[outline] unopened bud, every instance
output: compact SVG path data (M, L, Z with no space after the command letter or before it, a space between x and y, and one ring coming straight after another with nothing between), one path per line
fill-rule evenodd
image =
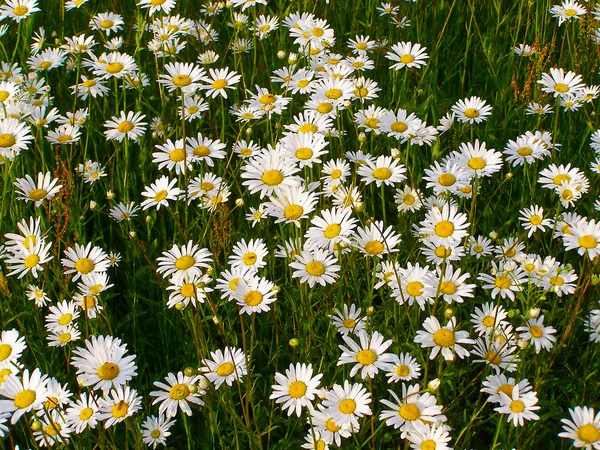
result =
M115 193L109 190L109 191L106 192L106 198L109 200L113 200L115 197Z
M342 249L344 249L348 248L349 245L348 242L344 241L339 241L337 245Z
M427 386L428 390L435 392L438 390L441 384L441 381L437 378L434 379L428 382Z
M42 423L38 420L34 420L31 424L31 430L35 432L36 431L41 431L43 427Z
M360 132L358 136L358 137L359 142L365 142L367 139L367 137L365 133L364 132Z
M374 307L372 306L370 306L366 308L366 311L367 315L373 315L375 311Z
M289 341L289 345L293 348L297 347L299 344L299 340L296 338L291 338Z
M191 394L195 394L198 390L198 386L195 384L188 384L188 389Z
M181 302L179 302L175 304L175 308L178 310L183 310L185 307L185 303Z
M152 217L148 215L148 216L145 217L145 222L147 223L151 223L152 219Z
M253 132L252 128L247 128L245 131L246 135L252 135L253 133Z
M348 100L344 101L343 104L344 108L350 108L351 104L352 103Z
M206 269L206 274L210 276L212 276L214 273L214 268L211 266Z
M244 204L244 200L241 198L237 198L239 199L236 199L235 203L237 207L242 207Z
M357 202L353 205L355 205L355 210L358 212L362 212L364 210L365 206L363 202Z
M286 52L283 50L281 50L277 52L277 55L278 59L284 59L286 55Z
M528 341L520 339L517 341L517 345L518 345L520 349L525 349L528 345Z
M540 308L531 308L528 312L528 317L531 319L537 319L539 316L541 311Z
M135 231L131 231L130 230L129 235L131 239L135 239L137 236L136 232Z
M489 234L490 239L495 240L498 238L498 233L494 231L491 231Z
M197 369L192 367L186 367L184 370L184 375L190 377L195 376L199 373Z
M215 325L218 325L220 322L219 318L216 316L212 316L212 320Z
M198 388L202 390L206 390L209 387L210 383L210 382L206 377L202 376L198 378L197 384Z
M97 206L97 202L96 202L92 200L90 202L90 210L95 210Z
M444 312L444 315L446 319L450 319L454 316L454 312L453 308L446 308Z

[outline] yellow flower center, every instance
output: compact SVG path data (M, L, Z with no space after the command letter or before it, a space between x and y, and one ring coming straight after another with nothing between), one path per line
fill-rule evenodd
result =
M264 33L268 31L271 27L269 24L263 24L259 29L260 32Z
M377 360L377 355L373 350L369 349L366 349L359 351L356 356L356 359L359 364L364 365L370 365L374 364Z
M123 121L118 125L117 130L121 133L125 133L129 132L134 129L134 125L132 122L128 121Z
M464 116L470 119L472 119L476 118L480 115L478 110L474 108L468 108L463 112Z
M68 324L72 321L73 317L72 314L68 313L66 313L61 316L58 322L60 324L58 325L64 326Z
M448 295L452 295L457 292L457 288L455 284L451 281L443 281L440 285L440 290L443 294Z
M543 330L538 326L534 325L529 328L529 330L531 335L536 338L541 338L543 335Z
M339 179L342 175L342 171L338 169L334 169L331 173L331 178L334 179Z
M451 221L444 220L439 222L434 226L434 231L438 237L446 238L450 236L454 233L454 226Z
M196 114L199 110L199 108L197 106L193 105L187 109L187 113L190 115Z
M0 148L6 148L11 147L16 144L16 139L13 135L4 133L3 133L1 134L0 135Z
M169 154L169 159L174 162L178 162L183 161L186 157L186 153L184 149L180 148L176 148L176 149L171 150Z
M156 429L155 429L151 431L150 435L153 439L157 439L159 438L161 434L160 430Z
M46 434L52 437L58 435L62 429L59 423L51 423L46 426L45 430Z
M33 254L25 258L24 263L23 263L26 268L30 269L34 267L39 263L40 259L38 255L34 254Z
M320 262L316 261L312 261L306 264L306 271L309 275L314 276L321 276L325 273L326 269L324 265Z
M120 371L119 367L115 364L110 362L106 362L99 367L97 371L97 374L99 378L106 381L115 379L119 375Z
M408 129L408 125L406 123L402 122L395 122L391 124L391 130L394 132L401 133L407 130Z
M400 57L400 62L407 65L413 62L414 62L415 59L413 55L409 54L405 54Z
M512 284L511 280L507 277L502 275L501 276L497 276L494 282L495 286L500 289L509 289Z
M195 296L196 288L196 286L192 283L186 283L181 287L180 292L181 295L186 298L190 298Z
M108 73L114 74L118 73L122 71L124 67L122 63L116 62L112 62L108 64L107 65L105 69Z
M581 237L580 237L578 241L579 246L580 246L585 249L591 249L596 248L597 244L597 241L595 237L591 235L585 235Z
M449 257L452 253L452 252L451 248L441 245L437 247L435 251L435 255L439 258L445 258Z
M32 404L33 404L36 399L36 392L32 390L27 389L20 392L15 396L14 401L15 406L19 409L24 409L28 408Z
M356 409L356 403L353 399L347 398L343 400L342 400L339 405L339 410L344 414L352 414Z
M107 19L103 20L99 23L99 27L107 29L112 27L114 24L115 23L111 20Z
M492 316L487 316L482 320L483 325L489 328L493 327L495 323L495 318Z
M322 114L327 114L332 111L333 107L334 106L330 103L327 103L326 102L319 104L317 107L317 111Z
M38 64L41 69L45 69L45 70L51 67L52 65L53 64L49 61L44 61Z
M4 344L0 344L0 361L4 361L5 360L10 356L12 352L12 348L10 345L6 344L2 343Z
M420 450L436 450L437 446L436 442L434 440L430 439L425 439L421 444Z
M468 167L472 169L473 170L478 170L482 169L486 167L486 163L484 159L480 157L472 157L468 162Z
M532 154L532 149L529 147L522 147L518 149L517 152L520 156L528 156Z
M538 215L532 215L529 219L530 223L535 226L540 225L542 222L542 218Z
M418 420L421 416L421 412L418 406L411 403L407 403L400 407L398 412L401 417L405 420L410 422Z
M221 377L226 377L232 374L235 370L235 365L230 362L224 362L218 366L216 370L216 374Z
M259 102L264 105L267 105L275 103L276 99L276 98L273 94L267 93L268 94L264 94L259 98Z
M83 421L87 421L93 414L93 409L89 407L85 407L87 408L82 409L79 415L79 418Z
M402 364L397 366L395 372L397 376L402 377L406 377L409 375L410 371L409 367L406 365Z
M310 159L313 155L313 151L309 148L305 147L304 147L297 149L295 153L296 158L297 158L301 160L306 160Z
M157 192L154 198L154 201L157 203L161 202L163 200L167 197L168 193L166 190L162 190Z
M326 91L325 95L327 98L335 100L335 99L339 99L343 94L341 90L336 88L333 88Z
M354 329L356 325L356 321L352 319L347 319L343 321L343 326L348 329Z
M506 394L507 396L512 397L512 394L514 386L510 384L504 384L498 388L498 393L500 393L501 392Z
M314 27L316 28L313 28L312 33L315 37L322 37L324 34L324 30L318 27Z
M20 5L13 8L13 13L17 16L21 16L21 17L27 14L29 10L26 6Z
M298 131L301 133L315 133L318 131L318 127L313 124L307 123L309 124L304 124L299 127Z
M169 397L172 399L179 401L184 400L190 393L190 391L187 385L183 384L175 384L170 388L169 393Z
M578 439L588 444L597 443L600 439L600 432L596 426L592 424L584 424L577 429L577 435Z
M228 84L226 80L224 79L216 79L212 84L213 89L221 89L225 88Z
M112 408L111 412L113 417L116 418L122 418L126 416L128 412L129 406L128 404L123 401L118 402L120 403L115 404Z
M331 239L338 236L341 230L341 226L338 224L330 224L325 228L324 233L323 233L326 238Z
M513 400L510 404L510 408L512 412L516 413L520 413L524 411L525 410L525 406L524 403L520 400Z
M406 289L408 295L412 297L416 297L420 296L423 292L424 285L420 282L416 281L412 281L407 284Z
M369 92L366 88L362 87L363 88L356 88L354 91L354 93L356 97L362 98L367 96ZM361 64L359 65L358 63L354 63L352 64L356 67L360 67L363 65ZM378 126L374 127L370 127L373 128L378 128Z
M72 337L72 336L70 333L66 332L65 333L61 333L58 338L59 342L63 344L64 344L70 341Z
M390 169L386 168L377 168L372 172L372 176L376 179L380 180L384 180L388 179L392 176L392 172Z
M280 184L284 181L284 176L279 170L275 170L271 169L264 172L262 176L261 175L261 180L265 185L270 186L275 186Z
M370 128L377 129L379 128L379 123L380 123L379 119L375 118L369 118L365 120L365 125Z
M497 365L501 363L501 358L497 352L496 352L491 351L486 353L485 357L491 364L496 365Z
M295 381L289 384L288 392L291 398L297 399L303 397L307 391L307 385L302 381Z
M244 297L244 299L245 303L249 306L256 306L262 303L263 297L262 293L258 291L249 291Z
M445 328L441 328L434 333L433 338L434 343L440 347L447 348L452 347L455 343L454 332Z
M327 430L333 433L334 433L338 432L341 428L341 426L338 426L332 419L328 419L326 422L325 426Z
M253 265L256 263L257 259L257 255L253 252L248 252L250 253L245 254L243 258L243 261L245 265Z
M180 87L184 87L188 86L192 84L192 80L188 75L182 74L181 74L174 76L172 81L175 86Z
M84 301L84 307L87 311L88 310L95 307L96 303L96 301L94 297L92 296L85 296Z
M57 141L61 143L65 143L70 141L73 139L72 136L68 135L63 135L59 137L58 136Z
M191 256L187 255L183 255L177 259L175 263L175 267L180 270L186 270L190 268L196 264L196 263L195 259Z
M77 260L75 264L75 268L79 273L83 274L87 274L91 272L94 268L95 267L94 262L90 259L85 257Z
M416 199L413 195L409 194L406 194L403 198L403 203L406 205L410 206L414 204L416 200Z
M377 241L369 241L365 246L365 250L368 254L373 255L377 255L384 251L384 246L381 242Z
M549 282L551 285L560 287L561 286L564 284L564 279L559 275L557 275L549 278Z
M0 91L0 102L4 102L9 96L9 92L5 91Z
M300 88L305 88L310 82L310 81L306 79L302 79L297 82L297 86ZM315 131L311 131L314 132L316 131L316 127L315 126Z
M288 205L288 206L284 208L283 214L286 219L291 220L297 220L303 215L304 211L303 207L299 205Z
M567 93L569 90L569 86L563 83L558 83L554 85L554 90L560 93Z
M451 174L446 173L441 175L438 178L438 183L441 185L446 187L451 186L456 182L456 178L455 176Z

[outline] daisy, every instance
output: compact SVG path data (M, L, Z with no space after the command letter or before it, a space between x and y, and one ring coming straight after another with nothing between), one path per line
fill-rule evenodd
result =
M140 6L143 9L149 9L148 14L152 15L158 12L162 12L167 15L169 14L172 9L176 6L176 0L139 0L136 6Z
M310 416L309 423L311 423L315 434L319 434L323 441L336 444L336 445L341 446L342 438L347 438L351 436L353 432L357 432L359 428L358 423L354 424L348 422L343 424L339 424L334 421L334 413L323 409L320 404L319 410L315 409L309 411ZM320 450L317 446L317 450Z
M385 421L386 425L391 426L402 431L401 437L405 438L408 432L413 431L415 423L427 423L445 422L446 418L442 413L442 406L437 404L436 397L428 392L421 394L419 393L420 389L418 384L409 385L402 383L402 398L392 391L388 390L395 402L384 399L381 400L381 403L391 409L382 410L378 420Z
M472 96L463 100L459 100L451 109L457 119L464 123L468 122L471 124L474 122L479 123L487 119L490 114L491 116L492 107L488 105L485 101L476 96Z
M203 366L199 369L205 378L213 384L215 389L218 389L225 382L228 386L232 386L233 382L241 382L243 377L247 375L246 357L242 349L231 347L226 347L221 351L220 349L210 353L212 359L203 360Z
M205 84L200 86L200 88L207 91L206 94L207 97L215 98L220 95L225 98L227 98L227 89L233 90L237 89L233 86L241 81L241 76L235 71L230 70L229 68L219 69L216 70L211 68L209 71L209 76L205 76L200 80L207 84Z
M388 383L396 383L400 381L404 382L406 381L410 381L419 377L421 373L421 367L413 356L408 353L403 353L398 356L393 354L385 370Z
M160 404L159 409L159 414L165 413L167 418L174 417L179 409L188 416L191 416L192 411L188 402L202 406L204 403L199 397L205 392L201 390L190 390L190 386L196 385L197 377L191 377L183 374L183 372L178 372L176 376L172 373L168 374L165 379L166 383L156 381L152 384L162 390L150 392L150 396L155 398L152 404Z
M169 73L159 75L158 82L166 86L167 90L171 92L177 89L181 89L185 93L192 93L199 88L199 83L205 75L204 69L196 66L192 63L166 63L165 70Z
M57 333L63 331L68 326L75 325L74 321L78 318L80 313L76 308L75 302L64 300L63 301L52 306L50 306L49 311L45 319L45 328L51 332Z
M523 426L525 420L538 420L539 416L532 411L540 410L540 406L536 405L538 401L537 394L533 391L520 394L518 385L515 385L512 391L512 396L509 396L503 392L500 392L500 406L493 409L494 410L508 415L507 422L513 421L515 427L519 425Z
M146 445L151 446L154 450L159 445L166 446L166 438L171 435L170 428L175 424L175 420L168 418L161 414L158 416L148 416L141 425L142 440Z
M393 230L392 226L390 226L384 230L384 225L382 221L374 221L376 222L371 222L368 228L358 228L353 236L359 250L367 256L378 256L398 251L397 246L401 241L400 237Z
M482 362L490 366L494 369L497 375L504 371L513 372L517 370L517 365L521 359L513 353L518 351L519 347L505 340L501 342L492 334L488 334L483 338L477 338L471 353L482 358L473 360L473 362ZM495 333L502 328L492 330Z
M331 252L336 251L341 241L350 245L350 238L356 226L357 220L351 217L352 211L348 209L333 208L328 210L322 210L320 216L314 216L311 220L312 227L309 227L305 235L307 246L312 246L313 244L317 247L329 250Z
M572 226L570 230L572 234L563 234L563 242L566 250L571 250L576 249L579 255L586 255L591 259L595 259L600 253L600 222L596 223L593 219L589 221L585 220L581 220Z
M137 216L136 212L141 208L135 204L135 202L131 201L126 204L122 202L115 206L111 208L109 214L111 218L118 222L125 221L130 221L132 218Z
M127 386L119 386L107 393L105 397L99 399L99 405L100 411L98 419L105 421L105 428L107 429L113 425L123 421L134 414L141 409L142 397L138 395L137 391Z
M89 25L91 29L105 32L107 36L110 36L111 32L115 32L120 31L124 22L122 16L110 12L96 14L91 20Z
M300 134L307 133L317 133L326 134L333 126L333 121L331 118L323 116L313 111L304 111L293 118L294 124L284 125L284 127L287 131Z
M21 151L26 150L33 138L30 127L26 124L12 117L8 117L0 120L0 155L12 160L15 156L19 155Z
M65 275L74 274L72 279L73 283L81 277L85 277L89 274L97 272L106 272L108 268L108 256L104 250L98 246L93 247L91 242L84 246L75 243L74 248L67 248L64 253L66 258L61 259L62 265L66 268Z
M14 20L18 23L22 20L26 19L33 13L41 11L37 4L37 0L7 0L5 4L0 7L0 11L4 17L8 17Z
M452 246L454 243L459 242L468 234L467 230L469 226L467 215L463 213L459 213L457 207L450 204L444 204L441 209L433 207L426 215L425 220L420 223L420 232L429 236L425 239L433 242L438 245Z
M137 375L135 362L135 355L126 356L127 350L127 344L121 344L121 339L101 335L93 336L85 341L85 348L79 347L74 350L71 364L77 369L77 373L83 386L90 386L94 389L101 389L105 395L112 388L120 388Z
M430 272L431 281L427 284L430 286L435 286L435 291L431 293L433 297L442 297L446 303L451 304L454 302L459 303L463 303L465 299L474 297L473 290L476 288L474 284L467 283L470 277L468 272L461 274L461 268L454 269L451 264L447 264L442 274L442 268L438 266L435 274Z
M241 184L248 187L250 193L260 192L260 199L266 196L271 195L277 190L286 186L293 187L298 185L298 179L295 175L300 169L291 158L290 158L281 150L261 150L254 156L242 167L241 177L246 180Z
M280 95L272 94L268 89L260 87L256 85L255 87L258 92L254 93L249 90L246 91L250 98L244 101L248 105L262 111L270 117L271 114L281 114L291 100L291 98Z
M517 141L510 140L503 151L503 154L507 155L506 161L511 163L513 167L523 165L524 163L531 164L540 159L550 154L544 143L537 139L532 135L522 135L515 140Z
M192 167L191 160L191 155L188 149L184 145L184 140L180 139L172 142L169 138L165 144L158 144L154 146L160 151L152 153L153 158L152 162L158 164L158 168L159 170L166 167L169 171L175 170L177 175L184 173L186 170L191 171Z
M344 102L350 99L353 94L354 88L353 84L350 80L344 79L339 79L331 77L327 77L312 83L311 88L312 94L311 99L317 102L330 102L333 108L344 109Z
M134 141L137 141L145 133L147 122L143 122L143 118L147 117L139 112L135 112L130 111L126 113L122 110L119 116L114 116L108 121L104 125L107 129L104 133L107 139L122 142L125 137Z
M357 334L361 344L356 343L350 336L343 336L344 341L348 347L341 345L339 347L342 353L338 361L337 366L350 363L355 364L350 371L350 377L353 377L360 370L362 379L373 378L377 374L380 369L386 369L388 365L392 360L392 354L383 352L393 343L391 339L384 342L384 337L376 331L370 336L364 331Z
M334 314L330 316L334 325L342 336L347 336L350 332L357 335L365 330L365 324L366 320L360 316L361 312L361 308L357 308L355 304L351 304L349 308L348 305L344 305L342 310L335 309Z
M380 127L381 131L390 137L394 137L402 143L406 142L414 131L419 128L421 121L412 113L408 114L406 110L400 108L397 112L389 111L385 112L381 117L380 122Z
M545 231L545 226L551 226L552 220L543 218L543 208L537 205L534 205L529 208L526 208L520 211L521 216L519 217L519 221L521 221L524 229L528 231L528 237L530 237L538 230Z
M224 150L227 146L218 139L210 139L203 136L200 132L195 138L186 137L186 150L190 153L193 163L205 162L210 167L214 167L214 159L224 159L226 155Z
M140 194L148 199L144 201L141 204L142 209L145 210L154 206L159 210L161 206L169 206L168 200L177 200L180 195L185 192L179 188L175 187L178 182L177 178L170 180L167 176L163 176L154 181L150 186L146 186L145 191Z
M296 365L291 364L284 375L278 372L275 375L275 383L272 387L273 391L269 398L278 404L283 403L282 410L287 412L290 417L294 412L299 418L303 407L307 407L312 410L312 402L316 397L322 374L317 374L313 376L312 364L304 364L296 363Z
M180 119L190 122L198 118L202 117L202 113L209 109L208 103L197 94L190 96L184 97L183 102L184 102L183 106L179 106L178 110Z
M471 315L471 320L475 328L475 332L482 336L494 331L497 328L501 327L505 324L509 324L505 320L509 315L501 305L496 305L491 302L487 302L479 307L475 307L474 311Z
M171 249L162 253L162 256L157 259L158 264L157 273L162 274L163 278L172 276L172 282L180 282L186 277L203 276L203 269L208 268L212 262L211 253L207 249L201 248L191 240L188 243L180 247L173 245Z
M552 17L558 18L558 22L559 28L565 21L574 20L579 20L581 16L586 14L587 10L583 5L575 1L571 0L565 0L559 5L554 5L549 11Z
M38 271L43 271L44 269L43 265L54 257L49 254L52 243L50 242L46 244L43 240L39 240L36 244L27 248L23 246L19 248L10 256L6 258L6 262L10 271L7 275L10 276L19 274L18 279L20 279L28 273L32 274L34 278L38 278Z
M197 275L192 276L184 275L183 279L176 281L171 278L171 285L167 287L167 291L171 291L167 305L170 308L175 307L183 309L190 303L196 308L199 303L204 303L208 293L214 290L206 285L212 280L208 275L197 276Z
M278 18L270 16L265 16L261 14L256 18L253 29L259 40L261 40L268 36L269 34L278 29Z
M530 341L535 345L536 355L543 348L546 350L550 351L556 339L553 335L557 330L550 326L543 326L544 314L535 319L531 319L527 321L526 326L518 327L516 331L521 332L520 339L524 341Z
M70 406L66 410L65 418L70 427L78 434L82 433L87 428L93 429L97 426L99 409L98 406L98 399L91 393L82 392L78 400L70 402Z
M358 175L362 176L365 184L369 184L373 182L379 187L383 184L390 186L403 181L406 179L406 168L396 159L394 159L390 156L380 156L374 161L369 161L365 164L360 166L357 171Z
M544 105L537 103L533 102L528 104L526 111L527 116L528 115L540 115L542 116L548 114L552 114L553 112L552 107L549 105Z
M572 420L566 419L561 419L563 426L563 431L557 435L560 437L573 440L573 446L579 448L584 447L589 450L593 449L597 450L600 449L600 412L596 414L593 408L575 406L573 409L568 409Z
M569 94L577 94L581 92L584 87L581 75L577 75L576 73L569 71L565 74L564 68L550 68L550 74L542 73L542 78L536 82L542 85L542 92L554 95L554 97L563 96Z
M474 145L469 142L461 144L457 153L455 153L456 159L456 163L466 172L472 176L483 177L488 177L502 169L502 156L500 152L497 152L493 149L487 149L485 141L480 143L476 138Z
M262 239L252 239L248 242L244 239L242 239L235 244L232 250L232 254L229 258L229 263L232 269L239 268L247 268L255 272L266 265L266 261L263 259L270 253Z
M294 261L288 265L290 268L295 269L292 275L293 278L300 278L300 283L308 282L309 287L313 287L317 283L323 286L334 283L338 277L338 273L341 267L337 263L337 258L326 250L315 248L305 248L300 256L299 254Z
M24 337L19 335L19 332L15 329L2 331L0 338L0 369L10 368L18 364L18 360L23 352L27 347Z
M64 186L56 184L60 181L56 178L52 179L49 171L45 174L39 172L37 179L37 184L32 178L32 177L26 174L24 178L17 178L14 183L17 188L18 199L27 201L25 202L33 201L35 206L36 207L40 206L44 200L53 198L60 190Z
M372 415L372 411L369 405L371 402L371 395L363 385L359 383L352 384L347 380L345 380L343 386L336 384L327 392L326 397L322 404L325 409L325 414L331 414L333 420L338 426L350 423L351 427L355 429L359 429L358 420L359 418Z
M265 213L275 219L275 223L291 223L300 228L301 224L301 220L306 218L313 210L318 199L316 194L306 191L301 187L294 187L292 188L282 188L271 197L270 201L264 203Z
M412 425L412 430L407 434L406 438L411 444L411 448L417 450L426 450L429 448L433 448L436 450L450 450L449 443L451 440L449 433L449 427L438 424L432 424L421 422L414 422Z
M247 282L242 281L238 284L234 293L233 297L240 309L239 314L250 314L270 311L269 305L277 300L276 296L276 292L273 288L275 287L274 283L263 278L253 277Z
M39 54L33 56L28 59L27 63L31 70L36 71L49 71L55 68L61 67L63 65L67 55L62 49L49 49L44 50Z
M499 266L494 262L492 262L492 268L491 272L495 275L491 275L484 273L480 273L478 279L484 283L482 287L487 290L492 289L491 296L494 300L499 293L502 298L508 298L513 301L515 300L515 292L520 292L524 289L523 285L527 282L527 276L525 271L519 267L509 270L510 267L501 262Z
M429 58L429 55L425 52L426 48L417 43L403 42L405 41L392 45L391 51L386 54L386 58L396 62L396 63L389 67L391 69L398 70L406 67L410 68L414 67L418 68L426 64L425 60Z
M40 288L36 285L28 285L27 292L27 298L32 301L34 301L37 307L44 307L50 300L47 294Z
M0 396L4 398L0 403L0 413L11 413L11 424L15 424L20 419L22 415L35 409L41 409L47 399L47 391L46 387L48 382L47 376L42 374L40 370L36 368L31 374L26 368L19 377L12 374L5 377L4 382L0 387Z
M321 163L319 156L329 153L326 148L328 144L323 135L319 133L314 134L309 132L301 134L290 134L280 141L282 150L286 156L292 159L297 163L299 168L310 167L317 163Z
M454 351L461 359L469 355L469 351L457 344L474 344L474 340L470 339L468 331L455 331L456 321L456 317L452 317L446 326L442 327L436 317L431 316L424 320L423 326L425 331L419 330L414 340L415 343L419 343L424 348L432 347L433 349L430 355L430 359L434 359L440 351L447 361L455 360Z

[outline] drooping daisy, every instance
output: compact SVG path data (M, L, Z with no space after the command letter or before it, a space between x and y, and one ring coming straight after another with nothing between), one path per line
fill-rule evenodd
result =
M93 336L85 341L85 348L79 347L74 350L71 365L77 368L77 374L80 378L81 384L85 386L90 386L94 389L100 389L106 394L111 388L116 387L120 388L136 375L135 355L127 355L127 344L121 344L121 339L102 335Z
M317 374L313 376L313 369L311 364L303 364L297 363L296 365L290 364L284 375L278 372L275 375L275 383L272 387L273 391L269 398L278 404L283 403L282 410L287 412L289 417L295 413L299 418L303 407L307 407L312 410L312 402L316 397L322 374Z
M231 387L234 382L241 382L243 377L247 375L246 357L242 349L230 347L226 347L222 350L219 349L210 353L212 359L204 359L203 366L199 369L202 373L214 386L216 390L224 383Z
M39 172L37 179L37 184L30 175L26 174L24 178L17 178L14 183L17 188L17 194L21 196L16 199L34 202L35 207L39 207L44 200L53 198L60 190L63 186L58 184L58 178L52 178L50 172L44 173Z

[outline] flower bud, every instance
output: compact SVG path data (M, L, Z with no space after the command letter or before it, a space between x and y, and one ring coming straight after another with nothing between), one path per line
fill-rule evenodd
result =
M444 314L444 315L446 319L451 319L454 315L454 309L449 307L445 309Z
M189 377L196 376L199 372L196 368L190 367L189 366L184 369L184 375Z
M148 215L148 216L145 217L145 222L147 223L151 223L152 219L152 217Z
M511 180L513 179L513 174L510 172L509 171L506 175L506 179Z
M494 231L491 231L489 234L490 239L495 240L498 238L498 233Z
M131 239L135 239L137 236L136 232L135 231L131 231L130 230L129 235Z
M175 308L178 310L183 310L185 307L185 303L181 302L177 302L179 303L175 304Z
M430 391L434 392L438 391L439 387L440 387L441 383L440 379L436 378L428 382L427 387Z
M289 345L293 348L297 347L299 344L299 340L296 338L291 338L289 341Z
M344 108L350 108L351 106L351 102L348 100L344 101L343 104Z
M220 322L219 318L216 316L212 316L212 320L215 325L218 325Z
M214 268L211 266L206 269L206 274L210 276L212 276L214 273Z
M96 203L93 199L92 201L91 199L90 204L89 206L91 211L95 210L97 206L97 201Z
M600 282L600 277L599 279L598 275L594 274L591 278L591 284L594 286L598 285Z
M242 207L244 205L244 201L243 198L240 198L236 199L235 203L237 207Z
M375 311L374 307L372 306L370 306L366 308L366 311L367 315L373 315Z
M540 308L531 308L528 312L528 318L531 319L537 319L539 316L541 311Z
M358 137L359 142L365 142L367 139L367 137L365 133L364 132L360 132L358 136Z
M206 377L202 376L198 378L197 384L198 388L202 390L206 390L209 387L210 383L210 382Z
M36 431L41 431L43 427L42 423L38 420L33 420L31 424L31 430L35 432Z
M106 198L109 200L113 200L115 197L115 193L110 190L109 189L106 193Z
M279 50L277 53L278 60L279 59L284 59L286 55L286 52L283 50Z

